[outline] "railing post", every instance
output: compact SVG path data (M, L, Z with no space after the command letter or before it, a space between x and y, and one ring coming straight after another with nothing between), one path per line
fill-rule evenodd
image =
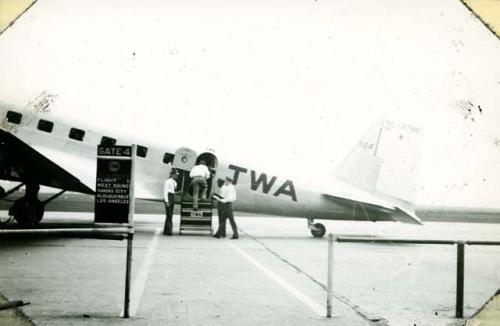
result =
M457 244L457 277L456 282L457 286L456 293L456 318L463 318L464 291L464 242L460 240Z
M331 318L332 316L332 288L333 260L333 234L329 232L328 239L328 271L327 292L327 318Z
M127 239L127 245L126 266L125 289L124 306L124 310L123 317L125 318L129 318L130 316L129 310L130 304L130 292L132 261L133 235L134 237L133 230L131 229L132 232L129 233Z

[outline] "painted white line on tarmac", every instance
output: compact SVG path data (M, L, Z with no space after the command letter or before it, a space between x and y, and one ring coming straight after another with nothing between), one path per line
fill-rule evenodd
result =
M280 276L266 267L261 263L251 256L242 250L233 243L229 241L229 245L237 252L251 263L257 268L264 272L267 276L273 280L308 307L316 314L322 317L326 315L326 305L324 308L308 296L296 288Z
M130 305L129 314L131 317L136 316L148 276L150 268L153 262L160 235L162 230L161 228L155 228L155 232L148 248L144 258L132 285L131 289L130 300ZM124 313L123 308L119 316L123 316Z

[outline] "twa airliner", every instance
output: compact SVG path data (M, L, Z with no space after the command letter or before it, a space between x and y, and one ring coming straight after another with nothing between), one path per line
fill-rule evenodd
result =
M180 193L189 194L189 170L201 160L205 161L212 173L209 183L209 193L216 193L226 177L233 178L237 191L238 199L235 210L260 215L305 218L314 237L323 237L326 231L324 225L314 220L393 221L421 224L421 220L417 217L412 201L415 194L414 176L418 167L418 136L421 130L414 126L385 119L372 127L356 145L337 170L335 180L325 175L325 189L311 190L303 188L292 179L273 175L241 163L236 163L227 158L218 157L212 150L198 153L186 146L159 148L137 143L135 196L139 208L145 211L163 213L159 208L163 198L163 184L173 169L181 172ZM1 198L3 207L9 209L9 213L21 226L32 227L41 221L46 210L81 211L93 211L96 171L97 145L128 145L136 143L133 139L121 139L109 134L81 127L76 123L49 118L42 112L0 108L0 179L4 180ZM177 202L184 201L182 195Z

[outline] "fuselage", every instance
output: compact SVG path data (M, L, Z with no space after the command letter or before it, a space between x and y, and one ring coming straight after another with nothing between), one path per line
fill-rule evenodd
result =
M212 184L214 192L218 192L218 188L226 177L233 178L237 191L237 201L235 207L237 211L266 215L322 219L369 220L369 214L376 213L378 220L391 218L379 209L372 211L369 206L357 207L357 203L337 202L318 192L312 191L298 185L290 178L283 178L251 167L245 164L235 163L224 158L216 157L217 164L213 169L215 173ZM0 128L16 137L76 177L91 189L95 189L97 145L110 140L121 145L128 145L138 142L131 139L116 138L111 134L94 131L75 125L50 119L42 114L23 113L19 123L12 123L6 120L7 109L0 111L3 121ZM167 144L162 148L138 144L140 148L136 160L136 198L144 202L145 207L150 203L163 201L163 185L172 170L172 159L176 154L177 149ZM93 200L91 196L61 196L60 201L66 199L68 204L67 209L72 211L70 198L78 198L79 207L93 209L91 205L81 203ZM44 126L51 124L50 131L42 126L40 120ZM35 171L38 167L32 166Z

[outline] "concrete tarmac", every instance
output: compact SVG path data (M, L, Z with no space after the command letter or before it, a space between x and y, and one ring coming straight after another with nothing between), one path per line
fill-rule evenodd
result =
M240 240L217 239L204 235L187 235L166 237L161 234L163 217L156 215L139 215L136 219L136 236L134 240L131 319L119 318L123 306L126 242L108 240L35 238L0 240L0 293L8 299L30 301L31 305L20 310L36 325L281 325L462 325L464 320L455 318L455 247L450 245L414 245L334 243L334 283L333 319L326 318L327 240L311 238L305 219L241 217L237 219L241 232ZM500 225L478 224L426 223L423 227L396 223L377 223L326 221L327 230L338 235L384 237L477 240L500 240ZM465 316L471 316L500 286L500 246L466 246ZM44 226L75 224L81 226L92 221L91 214L65 213L48 213ZM178 228L178 216L175 217L174 230Z

